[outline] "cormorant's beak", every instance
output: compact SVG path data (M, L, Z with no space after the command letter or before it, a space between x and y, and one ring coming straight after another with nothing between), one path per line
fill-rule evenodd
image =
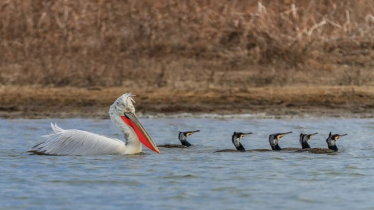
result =
M319 133L316 133L318 132L311 134L309 134L309 138L310 138L315 135Z
M278 134L278 140L288 134L292 133L292 131L284 133L282 133Z
M249 135L254 133L250 132L248 133L243 133L244 136Z
M200 132L200 130L195 130L197 131L190 131L182 132L184 136L188 137L189 136L193 134L193 133Z
M159 149L157 147L145 129L138 119L133 113L129 112L125 112L124 114L125 115L121 117L124 122L129 126L132 127L136 134L138 138L145 146L151 150L156 151L154 152L160 153Z
M195 130L197 131L189 131L185 133L190 133L190 135L197 132L200 132L200 130Z
M349 134L343 134L341 135L337 135L340 137L348 135Z

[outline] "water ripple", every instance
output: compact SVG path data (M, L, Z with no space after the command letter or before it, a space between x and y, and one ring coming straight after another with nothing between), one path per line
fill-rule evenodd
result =
M141 120L157 144L178 143L177 136L178 131L198 129L202 131L189 137L194 147L185 149L162 149L160 155L146 149L140 155L79 157L29 155L26 151L37 141L40 136L51 132L49 125L50 121L57 122L62 128L77 128L109 136L120 138L116 128L107 120L68 119L46 120L0 120L0 155L2 160L0 182L0 209L69 209L73 208L86 209L240 209L374 209L374 202L371 195L374 190L372 179L374 175L374 141L369 137L373 135L374 119L269 119L261 119L249 115L233 116L216 116L202 115L197 118L181 118L186 116L142 118ZM295 132L281 139L282 147L299 147L298 136L300 132L319 132L309 143L314 147L326 147L325 140L329 132L350 134L338 141L339 152L331 155L302 153L256 152L239 153L212 153L219 149L233 148L231 137L232 131L250 131L254 133L241 141L247 149L269 148L268 137L270 133L290 131Z

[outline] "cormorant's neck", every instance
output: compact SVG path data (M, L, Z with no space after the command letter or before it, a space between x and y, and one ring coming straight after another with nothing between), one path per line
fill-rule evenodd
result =
M281 150L281 149L278 143L279 141L278 139L274 138L274 135L270 135L269 138L269 142L272 149L273 150Z
M338 149L336 145L328 145L328 148L335 151L338 151Z
M304 149L311 148L307 141L303 141L302 144L302 149Z
M238 147L237 145L236 148L236 149L241 152L245 152L246 151L242 144L240 142Z
M272 150L282 150L279 145L280 144L275 144L277 145L272 145Z
M193 145L191 144L187 141L187 136L183 134L185 133L180 132L179 135L179 139L182 145L187 146L188 147Z
M191 146L193 145L191 144L186 140L181 140L181 144L188 147Z
M326 141L328 145L328 148L335 151L338 151L338 149L336 145L336 140L328 139Z
M245 152L245 148L243 146L240 142L240 138L236 138L234 135L232 138L232 142L237 150L243 152Z

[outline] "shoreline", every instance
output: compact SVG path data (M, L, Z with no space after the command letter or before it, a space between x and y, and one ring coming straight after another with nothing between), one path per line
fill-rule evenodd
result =
M374 118L374 87L344 86L275 87L266 87L239 89L215 89L194 91L188 90L174 90L165 88L134 90L125 87L103 88L74 88L70 87L60 88L16 87L5 86L0 88L0 118L7 119L80 118L97 118L104 119L108 118L107 110L114 100L124 93L131 92L135 94L134 100L137 113L140 117L199 117L208 115L225 118L225 116L238 115L256 118L296 118L319 117L366 118Z

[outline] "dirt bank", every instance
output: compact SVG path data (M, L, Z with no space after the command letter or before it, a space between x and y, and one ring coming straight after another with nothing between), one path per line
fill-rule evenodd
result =
M123 93L131 92L135 95L137 112L142 115L189 113L197 114L202 113L229 114L259 114L263 117L282 117L286 116L305 117L311 116L340 117L374 117L374 87L364 87L347 86L343 87L280 87L221 90L197 91L182 91L167 89L155 89L133 90L125 88L107 88L103 89L97 88L44 88L22 87L0 87L0 118L65 118L72 117L95 118L108 118L107 111L114 100Z

